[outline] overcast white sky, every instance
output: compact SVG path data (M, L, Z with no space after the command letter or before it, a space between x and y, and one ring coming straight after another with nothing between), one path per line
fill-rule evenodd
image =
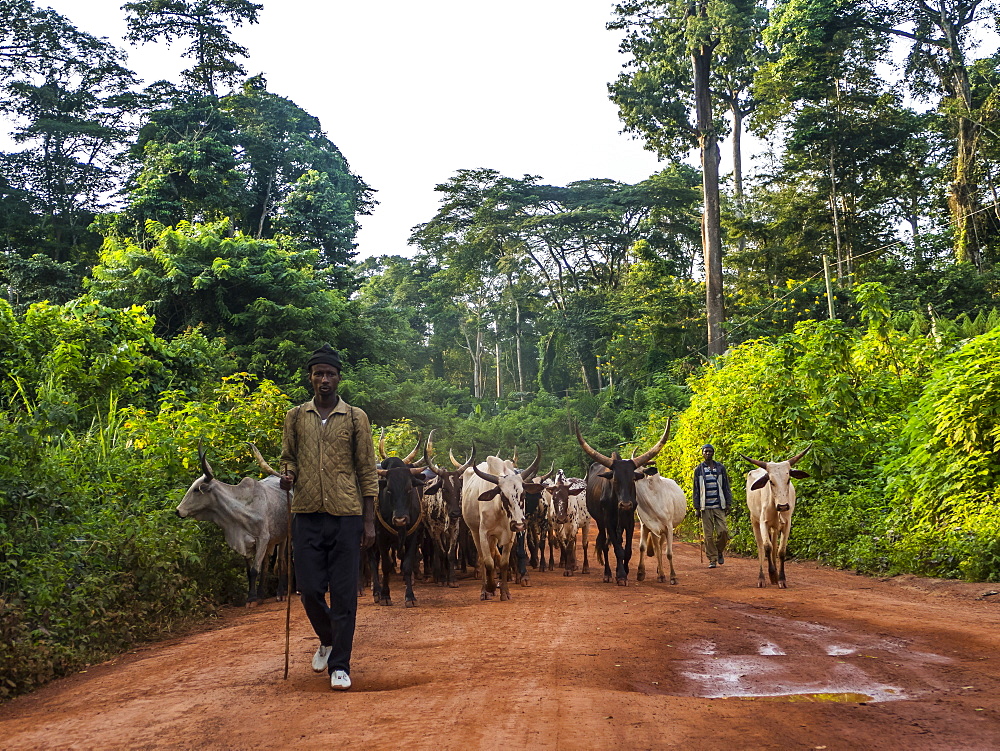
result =
M433 187L463 168L489 167L513 178L535 173L548 183L561 185L586 178L609 178L634 184L663 167L639 142L622 133L616 107L607 99L606 84L615 79L625 58L617 52L618 35L605 29L613 7L612 0L508 0L499 3L470 0L257 0L264 3L259 25L238 29L233 36L251 51L245 64L250 74L265 73L270 91L289 98L319 118L328 136L340 148L356 173L375 189L379 207L362 221L358 256L413 253L406 243L411 227L433 217L439 202ZM149 83L159 79L178 80L178 73L190 64L178 56L184 45L129 47L120 41L125 29L121 0L36 0L36 5L53 7L84 31L106 37L128 50L130 66Z

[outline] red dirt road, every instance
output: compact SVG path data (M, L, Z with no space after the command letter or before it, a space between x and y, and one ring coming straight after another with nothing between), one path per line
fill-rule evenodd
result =
M559 572L531 573L531 588L512 587L512 602L479 601L479 583L468 578L456 589L417 585L418 608L405 610L397 587L392 608L375 606L368 595L360 603L350 692L336 694L308 664L317 644L297 601L293 604L290 679L282 681L285 605L271 602L255 610L228 610L217 629L150 645L0 706L0 746L4 749L320 749L599 749L1000 749L1000 597L990 585L901 578L879 581L806 563L788 564L789 589L756 589L757 560L733 558L714 571L700 563L697 547L679 544L676 555L679 586L649 580L623 588L603 583L599 571L566 579Z

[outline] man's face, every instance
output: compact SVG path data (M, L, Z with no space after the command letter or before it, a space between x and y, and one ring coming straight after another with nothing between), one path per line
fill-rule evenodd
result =
M309 377L315 396L320 397L331 397L336 394L340 381L340 371L336 368L327 364L320 364L312 366Z
M712 462L714 455L714 449L711 447L706 447L702 449L703 457L706 462Z

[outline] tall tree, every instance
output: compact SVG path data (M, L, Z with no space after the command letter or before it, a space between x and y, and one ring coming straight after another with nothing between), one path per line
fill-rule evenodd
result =
M187 39L191 41L182 55L195 61L194 66L182 72L183 78L195 88L210 96L217 96L217 85L234 84L246 75L246 69L236 60L248 57L248 50L231 39L230 24L238 27L246 23L255 24L263 5L247 0L139 0L123 4L128 26L127 40L133 43L147 43L162 40L169 44L179 39Z
M627 130L640 134L650 148L663 156L676 156L697 146L701 156L704 210L702 225L708 330L708 351L711 357L722 353L726 347L722 325L725 316L723 295L721 206L719 186L719 134L722 126L715 117L714 103L726 100L715 87L718 66L729 66L731 82L744 78L736 73L753 65L753 56L747 51L760 25L761 12L753 0L682 2L678 0L630 0L615 6L616 19L608 27L626 32L620 51L631 56L627 69L610 88L612 100L617 103Z
M57 13L35 10L30 2L0 2L0 11L12 14L0 38L0 110L13 126L11 138L22 150L0 155L4 203L15 212L0 214L1 234L19 243L9 246L23 258L40 252L58 264L92 262L100 239L87 229L97 212L109 205L108 196L118 185L122 158L139 104L131 90L137 79L122 63L123 54L105 41L79 31Z

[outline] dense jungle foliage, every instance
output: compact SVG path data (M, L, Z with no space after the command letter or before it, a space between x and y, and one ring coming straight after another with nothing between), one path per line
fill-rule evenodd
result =
M178 519L173 509L200 472L196 446L203 441L217 475L226 482L260 473L245 444L277 457L283 411L308 397L301 367L309 351L328 341L345 356L342 396L366 410L392 451L407 451L433 428L438 456L543 451L543 460L580 477L586 470L573 425L602 453L649 448L672 416L674 430L656 465L689 492L701 444L711 440L743 499L741 458L782 459L809 446L789 552L872 574L910 573L1000 581L1000 221L994 181L1000 167L997 58L975 44L996 8L978 3L694 2L635 0L612 8L627 67L609 89L625 127L665 159L665 169L632 186L598 176L563 186L461 164L441 186L439 210L413 232L409 252L357 258L358 218L371 211L376 197L313 116L246 72L232 29L257 21L261 6L248 0L139 0L123 5L131 44L180 39L194 65L176 80L141 85L114 44L33 0L0 0L0 103L14 148L0 160L0 699L244 600L244 566L213 525ZM710 157L721 145L732 150L733 172L714 183L685 159L696 150ZM736 549L751 553L753 537L740 504L732 514ZM768 147L744 174L741 143L747 128ZM894 50L908 56L903 66L876 65Z

